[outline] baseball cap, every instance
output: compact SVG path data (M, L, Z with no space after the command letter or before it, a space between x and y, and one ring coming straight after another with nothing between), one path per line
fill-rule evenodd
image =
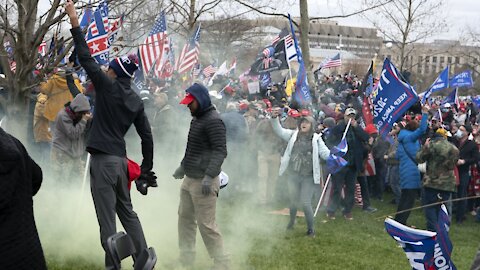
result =
M188 105L189 104L195 100L194 96L192 94L188 93L187 93L184 98L180 101L180 104Z
M347 108L345 111L345 115L352 115L350 114L356 115L356 110L352 108Z

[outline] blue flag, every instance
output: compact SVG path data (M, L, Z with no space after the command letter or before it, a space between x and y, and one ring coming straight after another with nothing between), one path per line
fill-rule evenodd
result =
M480 108L480 97L476 96L478 97L472 97L472 100L473 104L477 106L477 108Z
M294 98L300 105L304 106L310 104L312 100L308 84L306 71L301 51L299 47L291 19L290 14L288 14L289 18L290 26L294 43L296 49L299 66L299 69L297 75L297 80L295 85L295 89Z
M338 172L349 163L344 159L343 158L333 154L330 154L326 161L327 169L330 174L334 174Z
M338 145L333 147L330 152L331 154L335 154L336 156L343 157L348 151L348 146L346 138L343 138Z
M402 116L418 99L417 95L413 87L401 79L399 72L387 57L384 62L383 68L373 104L373 109L374 123L377 127L380 133L385 137L391 129L394 122Z
M397 241L404 250L411 266L413 270L457 270L450 257L453 248L448 235L449 220L447 210L443 204L439 214L437 228L437 233L429 231L410 228L392 219L388 218L385 219L385 227L387 232L393 239Z
M80 22L80 27L82 30L89 26L91 22L93 19L93 11L90 5L90 1L89 4L84 10L84 13Z
M459 105L458 96L457 91L458 93L458 88L455 88L450 94L441 101L441 106L445 105L446 103L453 104L457 104L458 107Z
M109 29L108 8L107 2L103 0L99 5L93 14L92 20L88 28L86 39L87 44L90 50L91 55L99 64L103 65L108 64L109 56L108 29Z
M330 152L330 154L326 161L327 169L330 174L335 174L348 164L348 163L343 157L348 151L348 145L346 137L344 136L338 145L333 147Z
M267 88L268 86L271 82L270 72L268 72L260 74L260 78L259 79L260 83L260 87L263 89Z
M430 87L425 93L422 98L422 104L426 103L425 102L430 96L433 93L449 87L449 66L447 66L439 75Z
M471 70L467 70L465 71L460 73L456 75L452 78L450 80L450 87L473 87L472 71Z

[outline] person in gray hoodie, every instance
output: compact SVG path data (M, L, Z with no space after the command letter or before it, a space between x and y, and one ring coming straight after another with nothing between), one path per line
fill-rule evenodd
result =
M87 128L87 121L91 118L89 101L84 94L78 94L71 102L66 104L64 109L58 112L53 128L52 148L51 153L52 169L60 181L67 181L71 182L73 177L81 175L83 167L82 156L85 152L85 135Z

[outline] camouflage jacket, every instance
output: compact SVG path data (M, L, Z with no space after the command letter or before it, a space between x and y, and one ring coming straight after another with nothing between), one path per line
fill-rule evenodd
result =
M418 163L427 163L427 171L423 180L423 186L440 190L455 192L455 184L454 167L459 157L459 150L445 139L436 137L432 139L428 147L423 146L416 156Z

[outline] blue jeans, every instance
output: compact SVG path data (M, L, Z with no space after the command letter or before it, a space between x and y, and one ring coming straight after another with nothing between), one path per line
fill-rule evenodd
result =
M319 189L319 185L314 184L313 180L313 176L301 176L295 173L292 173L288 180L289 191L290 195L290 220L289 227L293 225L295 221L296 217L297 210L300 206L304 212L308 230L314 230L314 222L312 204L312 200L315 189Z
M450 198L451 192L436 189L425 187L422 194L422 205L426 205L439 202L448 200ZM432 206L424 208L424 211L427 222L426 227L427 225L427 230L432 231L436 231L436 226L438 222L438 215L442 206L440 204L438 205Z
M398 205L400 200L401 194L400 182L399 171L399 165L390 165L388 166L387 177L388 181L393 192L396 204Z

